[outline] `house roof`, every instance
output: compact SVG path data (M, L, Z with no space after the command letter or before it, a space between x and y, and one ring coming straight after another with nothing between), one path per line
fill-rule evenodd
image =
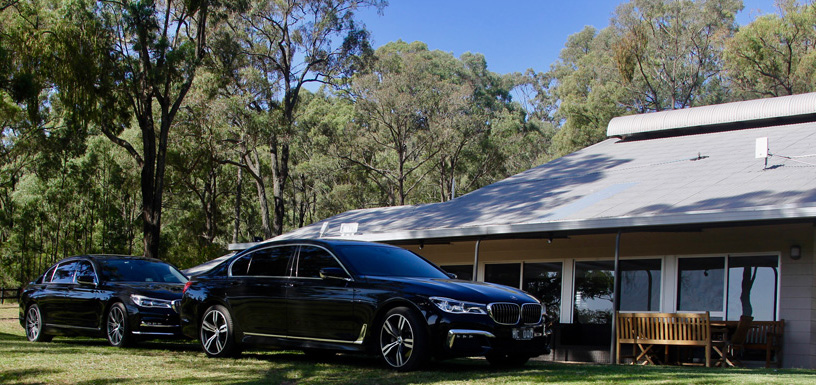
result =
M367 209L346 212L280 236L286 238L340 237L341 224L357 223L357 228L349 238L362 240L392 242L432 239L493 236L572 231L597 231L667 226L816 218L816 121L763 126L744 129L716 130L685 135L675 127L673 134L643 139L615 137L505 179L447 202L431 204ZM755 158L757 138L768 138L769 159ZM693 109L662 113L662 120L680 119L679 114L700 115ZM816 94L806 94L785 102L799 105L802 99L814 100ZM651 117L623 119L633 125ZM810 111L816 114L816 102L811 102ZM642 133L649 131L635 127L630 131ZM798 117L808 113L800 110L795 111ZM731 122L747 121L736 116Z

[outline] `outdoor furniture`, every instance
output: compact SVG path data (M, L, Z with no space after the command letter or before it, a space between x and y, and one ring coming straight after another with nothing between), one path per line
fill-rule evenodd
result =
M782 343L784 328L784 319L777 321L757 321L753 322L747 334L743 348L747 350L764 350L766 353L766 362L765 367L769 368L771 364L781 367L782 361Z
M721 334L721 338L712 341L712 349L720 355L715 365L718 366L742 366L741 362L736 356L735 352L744 348L744 344L752 323L754 317L742 315L733 332L727 327L721 328L712 328L712 334Z
M660 362L652 348L663 345L667 354L669 346L699 346L705 348L705 367L711 367L711 323L709 313L624 313L616 312L616 362L621 363L621 344L632 344L633 363L655 364Z

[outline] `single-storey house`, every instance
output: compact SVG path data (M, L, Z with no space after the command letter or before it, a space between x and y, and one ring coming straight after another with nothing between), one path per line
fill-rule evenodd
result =
M783 366L816 368L816 122L816 93L812 93L613 118L608 127L607 140L443 203L349 211L285 234L281 238L345 237L400 245L415 251L462 278L493 282L519 287L537 296L545 305L555 330L551 360L609 362L615 258L619 258L620 310L643 312L710 312L712 319L735 320L745 313L757 320L785 320Z

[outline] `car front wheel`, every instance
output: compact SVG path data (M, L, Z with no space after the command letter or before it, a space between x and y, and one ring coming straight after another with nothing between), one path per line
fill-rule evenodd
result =
M110 345L117 347L126 347L132 344L133 338L131 331L129 330L127 312L125 307L120 301L112 305L108 311L106 319L106 336Z
M199 337L201 345L205 353L211 357L227 357L234 356L240 353L238 345L234 339L234 329L232 320L229 312L224 306L216 305L207 309L201 321Z
M399 371L409 371L419 368L429 360L428 353L429 338L427 330L420 316L414 311L405 307L398 307L391 310L386 314L379 331L378 345L381 357L388 366Z
M29 307L26 313L25 320L27 339L32 342L47 342L51 340L52 336L45 334L43 328L43 318L38 305L34 304Z

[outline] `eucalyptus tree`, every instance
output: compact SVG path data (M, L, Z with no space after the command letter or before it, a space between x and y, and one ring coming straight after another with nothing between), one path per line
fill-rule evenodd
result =
M771 97L816 91L816 20L816 4L803 5L791 0L785 0L778 2L780 13L761 16L742 28L727 42L724 57L727 74L734 90L741 98Z
M99 2L81 1L65 3L62 26L56 35L59 41L56 51L63 63L58 73L54 74L61 96L73 111L83 114L85 119L92 120L109 140L126 150L140 168L144 255L159 258L159 251L168 144L174 121L193 82L196 73L206 54L207 33L211 7L209 1L187 1L123 0ZM122 136L122 132L132 124L131 117L136 121L140 135L137 142Z
M626 106L635 112L657 111L682 108L722 101L724 97L722 81L722 53L725 41L736 29L735 14L743 8L741 0L632 0L618 6L612 19L612 26L619 38L615 48L615 58L626 88L631 95L631 105Z
M293 138L301 134L296 124L302 89L309 84L336 84L344 76L359 68L363 57L370 53L368 34L355 20L355 12L359 7L368 6L383 7L386 2L379 0L251 0L236 6L223 32L237 45L234 52L246 58L246 68L236 72L248 75L237 79L245 90L244 95L249 97L246 107L253 116L247 117L254 122L264 121L259 130L244 131L239 138L246 150L242 162L237 162L257 176L259 198L264 201L267 179L271 180L274 214L271 227L264 226L265 237L281 234L284 228L286 184L290 177L291 147ZM261 144L269 153L270 178L266 178L257 158L251 152Z

